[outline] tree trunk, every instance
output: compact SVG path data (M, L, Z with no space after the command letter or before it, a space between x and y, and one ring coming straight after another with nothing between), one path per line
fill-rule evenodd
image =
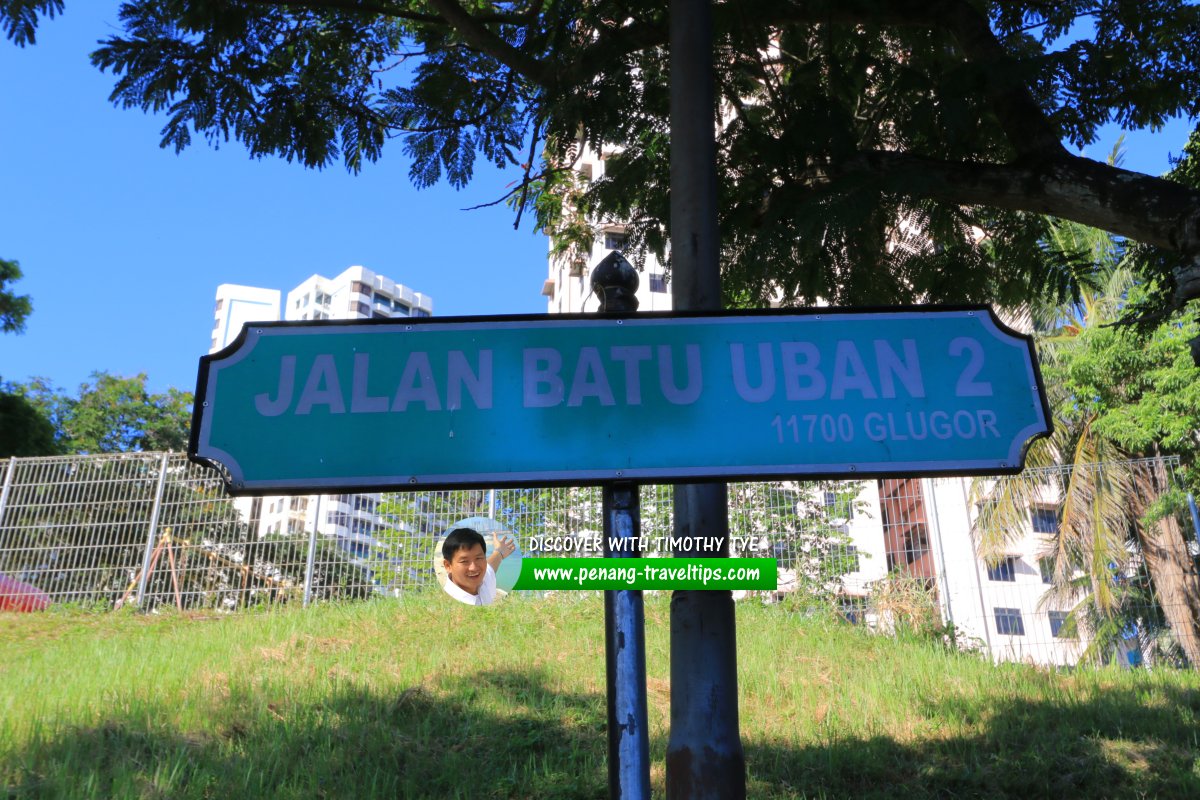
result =
M1149 526L1137 522L1138 538L1158 599L1171 630L1189 662L1195 668L1200 667L1200 580L1177 519L1172 514ZM1153 500L1167 489L1166 470L1161 459L1135 469L1135 495L1133 505L1136 516L1142 516Z

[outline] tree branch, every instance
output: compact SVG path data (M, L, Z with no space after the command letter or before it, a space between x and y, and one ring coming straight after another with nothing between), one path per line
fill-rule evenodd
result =
M832 178L856 172L867 172L882 178L887 191L966 205L979 205L1051 215L1112 232L1137 241L1191 255L1200 255L1200 191L1172 182L1096 162L1064 152L1053 159L1040 158L1003 164L971 162L949 162L896 151L866 151L829 170Z
M534 175L529 175L496 200L461 209L463 211L471 211L495 206L505 202L515 195L524 190L531 183L555 174L573 171L573 167L554 167L542 171Z
M368 0L242 0L252 5L321 10L335 10L353 13L374 14L385 17L429 24L451 25L442 15L426 14L411 11L393 3ZM472 15L477 22L488 24L493 23L518 25L527 24L536 18L542 2L537 2L529 11L511 14L495 13Z
M530 58L488 29L482 18L478 18L469 13L454 0L428 0L439 16L455 29L469 45L491 56L530 80L541 85L547 85L552 78L546 65L534 58Z
M447 24L445 20L436 15L425 14L409 11L387 2L372 2L368 0L242 0L250 5L300 9L305 10L335 10L349 13L372 14L388 18L399 19L427 24Z
M931 10L962 48L967 60L977 66L984 77L984 90L1012 147L1019 155L1055 157L1068 154L1061 142L1061 133L1055 129L1015 70L1016 62L1002 46L992 31L987 15L965 0L941 0L931 4Z

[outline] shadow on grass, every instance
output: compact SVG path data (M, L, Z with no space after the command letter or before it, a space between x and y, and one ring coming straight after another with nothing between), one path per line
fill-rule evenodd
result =
M6 794L10 797L119 798L322 798L602 798L606 792L603 696L566 694L550 690L538 672L492 672L444 681L434 693L418 686L389 697L361 687L345 687L309 703L272 702L234 690L210 734L198 734L155 723L155 707L138 708L95 727L73 729L32 744L23 752L0 756Z
M603 695L563 693L551 687L544 672L496 671L443 680L433 691L416 686L392 697L361 687L344 687L314 702L264 701L261 695L233 692L207 735L156 724L154 707L131 708L95 727L71 729L0 758L8 797L330 798L601 798L606 796ZM883 735L855 739L832 732L825 744L806 746L768 743L744 732L751 798L802 797L890 798L1013 797L1200 797L1200 697L1195 693L1160 686L1149 697L1119 690L1094 691L1086 698L1036 702L1020 699L989 704L952 695L913 709L914 731L963 726L982 731L972 736L919 735L907 743ZM660 762L665 741L651 743Z
M750 797L871 798L1076 798L1200 797L1200 695L1183 689L1160 687L1149 703L1129 691L1109 690L1059 702L1035 701L1020 698L987 704L954 696L914 708L914 720L930 720L929 727L964 723L982 731L976 736L943 737L932 734L904 744L884 735L868 738L830 738L827 745L799 748L747 741L745 748L751 779Z

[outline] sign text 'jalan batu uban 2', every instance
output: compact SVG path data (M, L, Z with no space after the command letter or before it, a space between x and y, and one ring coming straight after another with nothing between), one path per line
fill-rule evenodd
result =
M833 309L712 315L557 316L250 324L231 347L201 359L190 457L221 467L235 492L602 483L615 480L683 480L1016 472L1030 440L1049 431L1048 413L1031 339L1004 327L987 308L917 307L868 312Z

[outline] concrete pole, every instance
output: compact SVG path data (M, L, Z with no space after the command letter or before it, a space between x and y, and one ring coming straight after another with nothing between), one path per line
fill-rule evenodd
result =
M745 765L739 730L736 671L736 637L733 602L730 591L675 591L671 605L671 723L666 766L667 795L673 800L700 799L742 800L745 796ZM721 310L715 131L717 121L713 71L712 9L710 0L670 0L670 85L672 302L676 311ZM693 546L675 555L708 556L729 555L727 493L724 484L680 484L674 491L674 522L676 539L693 539Z

